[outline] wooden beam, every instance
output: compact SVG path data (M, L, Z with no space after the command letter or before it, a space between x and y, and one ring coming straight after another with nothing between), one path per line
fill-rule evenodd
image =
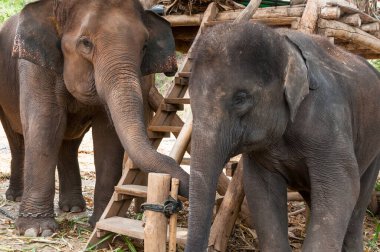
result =
M177 224L177 214L175 213L170 216L169 225L169 252L176 252L176 244ZM180 181L178 179L174 178L173 177L171 184L171 192L170 194L173 199L177 200L178 194L179 185Z

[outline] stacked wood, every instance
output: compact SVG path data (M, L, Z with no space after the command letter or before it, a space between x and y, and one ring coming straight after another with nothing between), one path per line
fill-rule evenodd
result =
M371 33L371 32L375 32L379 31L380 27L380 26L379 22L374 22L372 23L364 24L361 26L361 30Z
M307 4L303 13L300 23L299 30L305 33L313 34L317 26L318 14L321 3L320 4L321 0L308 0Z

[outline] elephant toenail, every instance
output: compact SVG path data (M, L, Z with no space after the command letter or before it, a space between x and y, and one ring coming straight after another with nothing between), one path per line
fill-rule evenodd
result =
M71 211L70 210L69 206L66 205L62 207L62 211L67 212Z
M78 213L83 211L82 208L81 208L78 206L73 206L70 210L70 212L74 213Z
M37 237L38 234L37 233L35 229L33 228L29 228L31 229L27 229L24 234L24 236L29 237Z
M41 235L43 237L49 237L53 235L53 232L52 231L48 229L49 230L44 230Z

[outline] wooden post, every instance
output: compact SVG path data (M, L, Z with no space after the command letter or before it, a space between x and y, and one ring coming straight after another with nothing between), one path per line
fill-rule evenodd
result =
M169 155L171 157L179 164L180 164L182 160L190 141L192 130L192 114L193 113L189 112L186 121L181 130L173 147Z
M299 25L299 30L306 33L313 34L317 26L318 14L320 5L319 0L308 0L303 14Z
M144 252L166 252L167 225L167 220L166 216L162 213L146 210L145 213L146 218L146 222L144 230ZM149 173L148 180L147 203L152 204L161 204L168 198L170 187L170 181L171 177L167 174L157 173Z
M243 187L243 160L241 159L225 195L219 211L217 215L211 228L210 236L208 245L210 251L226 251L228 240L231 233L236 220L240 211L240 207L243 201L245 195Z
M177 224L177 214L174 214L170 216L169 225L169 252L176 252L176 244ZM177 200L178 195L179 183L180 183L178 179L174 178L172 179L171 188L171 197L176 200Z
M340 7L334 6L335 7L324 6L326 7L321 8L320 12L320 16L323 18L327 19L331 19L335 20L340 18L341 14L341 12Z

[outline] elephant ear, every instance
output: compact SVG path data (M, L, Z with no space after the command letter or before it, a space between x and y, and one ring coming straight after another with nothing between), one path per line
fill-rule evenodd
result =
M142 75L147 75L149 74L162 72L168 74L172 74L176 72L177 68L176 60L175 55L175 44L174 39L170 25L170 23L156 14L151 11L145 10L145 25L149 32L149 40L147 41L145 54L141 66L141 71Z
M284 87L285 96L290 112L290 118L292 122L294 121L296 114L301 103L305 97L309 92L309 84L307 67L299 50L297 46L292 43L292 41L287 39L289 48L288 60L287 65L285 72L285 76Z
M12 56L20 59L24 59L35 64L62 74L63 69L63 56L60 47L60 39L58 35L55 19L53 16L53 1L39 1L26 5L19 15L19 20L14 42L13 51Z

